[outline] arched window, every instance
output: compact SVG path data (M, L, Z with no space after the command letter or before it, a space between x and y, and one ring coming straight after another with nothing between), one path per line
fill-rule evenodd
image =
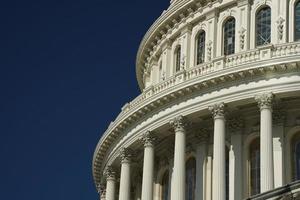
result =
M228 55L236 53L235 52L235 19L232 17L228 19L227 20L224 25L223 29L224 37L224 55Z
M256 15L256 46L259 46L269 44L271 41L271 8L267 6L265 6L258 11Z
M250 164L250 194L252 195L259 194L260 192L260 140L259 138L255 138L250 145L250 152L249 156Z
M293 166L293 181L300 180L300 134L296 134L292 139L292 146L291 150L292 150L291 154L293 158L292 160L293 162L292 166Z
M162 181L162 198L160 199L165 200L169 200L169 173L170 172L166 171L163 176Z
M300 1L296 1L298 2L295 5L295 9L294 14L295 12L294 21L295 25L294 23L295 31L294 29L295 36L295 40L297 40L295 41L300 40Z
M203 63L205 58L205 30L204 32L203 30L199 32L196 39L196 65Z
M176 72L180 71L181 57L181 46L178 46L175 51L175 66Z
M194 158L190 158L186 163L186 200L195 200L195 192L196 174L196 162Z

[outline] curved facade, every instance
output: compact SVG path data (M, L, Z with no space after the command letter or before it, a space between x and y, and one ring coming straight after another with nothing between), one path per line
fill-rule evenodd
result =
M114 200L142 199L147 200L224 200L293 198L297 199L299 189L300 169L300 0L172 0L168 9L157 19L144 36L137 54L136 67L137 79L142 93L132 101L123 106L121 113L109 126L97 145L93 160L93 176L101 199Z

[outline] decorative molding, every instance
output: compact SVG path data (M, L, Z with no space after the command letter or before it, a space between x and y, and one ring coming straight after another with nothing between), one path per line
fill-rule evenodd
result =
M274 98L274 94L270 92L269 93L265 93L256 95L255 98L256 102L257 102L260 109L260 110L267 109L272 109L273 102Z
M209 110L212 114L214 119L220 118L224 118L225 114L225 104L223 103L219 103L208 107Z
M177 117L170 121L170 125L174 128L175 132L180 131L185 131L186 128L188 124L187 121L186 117L183 116L181 115Z
M145 147L149 147L150 145L150 147L154 146L155 141L156 143L157 137L153 134L154 133L150 131L146 131L140 138L140 139L142 142L144 146Z
M134 153L133 154L133 150L130 148L123 147L120 151L120 156L122 164L123 163L130 163Z
M207 60L210 61L211 61L212 55L212 45L213 43L210 39L207 44Z
M116 172L114 168L111 166L107 166L106 170L105 168L104 176L105 176L107 180L115 180L116 176Z
M280 42L283 38L283 34L284 24L285 20L280 16L276 22L277 24L278 40L279 38Z
M241 29L239 31L240 47L241 48L239 49L244 50L245 44L245 37L246 29L243 27L241 27Z

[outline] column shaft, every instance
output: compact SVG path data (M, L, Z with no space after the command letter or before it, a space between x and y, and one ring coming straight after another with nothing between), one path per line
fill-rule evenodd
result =
M213 163L213 200L225 200L226 194L226 190L225 192L226 187L225 176L225 122L224 118L217 118L219 119L215 119L215 123L214 128L215 126L214 135L214 142Z
M217 104L209 108L212 112L214 116L214 134L213 155L213 200L225 200L226 196L226 188L225 167L225 125L224 108L225 106L222 102L221 104Z
M256 96L255 99L257 102L260 109L260 161L261 165L260 167L261 185L261 193L274 189L274 172L273 153L273 149L272 126L272 103L274 96L272 93L265 93Z
M173 180L171 180L174 181L172 185L172 200L185 200L185 149L186 141L185 134L184 119L182 116L178 116L172 123L174 127L175 131L175 141L174 162Z
M265 108L261 110L261 126L260 124L261 132L260 136L261 138L260 146L261 148L261 179L261 192L263 192L274 189L274 179L273 172L274 174L273 155L273 148L272 127L272 113L271 109L267 109Z
M106 200L115 200L115 191L116 193L115 186L115 179L109 178L107 179L106 192Z
M132 151L131 150L127 148L123 148L121 151L121 170L120 181L119 196L119 200L130 200L130 190L131 186L130 175L130 167L131 163Z
M154 169L154 150L153 143L154 139L150 132L146 132L142 137L142 140L144 144L144 156L143 171L142 190L142 200L153 200L153 189Z

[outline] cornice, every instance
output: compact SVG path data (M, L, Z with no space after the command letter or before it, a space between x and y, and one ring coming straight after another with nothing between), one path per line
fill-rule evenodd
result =
M176 101L179 97L199 91L204 91L209 88L224 84L226 82L232 82L244 79L248 77L268 76L269 77L283 73L288 73L294 71L299 71L299 65L297 64L300 60L300 52L290 53L282 56L277 53L277 50L282 55L282 49L287 49L291 50L293 48L288 48L285 46L292 46L296 49L299 44L295 43L285 45L279 45L272 48L275 56L269 59L261 60L256 60L253 62L240 63L236 59L252 53L247 53L231 56L230 59L226 58L216 61L219 62L223 62L224 68L210 71L203 67L214 66L213 60L211 64L206 64L199 67L192 68L180 75L183 78L178 82L178 77L174 76L157 85L147 89L138 97L130 103L125 105L122 109L122 111L113 123L112 122L98 143L95 151L93 161L93 173L97 184L100 182L102 161L111 145L120 137L128 127L133 125L144 116L151 113L172 102ZM207 73L203 73L205 69Z

